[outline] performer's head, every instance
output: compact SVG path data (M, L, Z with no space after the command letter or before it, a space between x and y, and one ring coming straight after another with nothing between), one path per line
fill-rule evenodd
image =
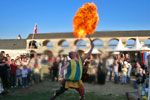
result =
M73 59L77 57L77 53L73 51L69 52L69 56L72 60Z

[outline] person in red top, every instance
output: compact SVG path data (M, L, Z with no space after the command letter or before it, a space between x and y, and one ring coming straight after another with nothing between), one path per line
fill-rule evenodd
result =
M11 76L11 87L17 86L16 85L16 74L17 66L14 60L15 59L11 59L10 70L11 68L10 72Z

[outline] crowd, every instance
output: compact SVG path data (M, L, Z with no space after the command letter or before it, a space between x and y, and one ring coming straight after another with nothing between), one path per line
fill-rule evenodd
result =
M102 53L100 57L91 55L91 56L85 63L83 77L83 81L91 83L94 83L105 84L105 80L112 81L112 77L115 84L120 84L118 83L125 84L130 83L131 79L131 75L135 80L133 86L136 88L138 88L139 85L145 83L146 76L147 70L147 69L140 61L136 61L132 59L132 63L130 58L128 53L125 54L111 55L108 56Z
M1 51L0 56L0 97L8 93L8 89L20 86L23 88L26 88L30 85L34 83L39 83L41 80L40 74L41 66L41 61L40 56L36 54L32 54L32 57L28 55L23 55L17 56L17 58L16 59L12 59L9 55L10 54L5 54L5 52L3 51Z
M147 73L147 69L140 61L136 60L136 61L132 59L132 63L131 60L131 58L128 53L124 54L112 55L107 55L102 53L101 55L92 55L87 59L85 60L84 65L82 79L85 82L92 83L105 84L105 81L112 81L116 84L120 84L118 83L125 84L130 83L131 79L131 75L135 80L133 86L138 89L138 85L143 84L145 81ZM64 72L63 77L59 77L60 71L63 66L70 58L66 56L58 56L60 57L53 58L53 65L54 66L50 67L50 72L52 79L52 81L56 80L57 81L60 79L65 77L66 71Z
M60 80L65 77L67 70L66 68L64 71L63 76L60 77L60 73L61 69L70 58L67 56L63 56L61 55L57 57L50 56L46 56L43 58L41 58L41 55L33 54L29 56L30 55L23 55L19 56L18 55L16 59L12 59L7 53L6 55L4 51L1 51L0 56L0 94L7 93L7 89L16 87L20 86L23 88L25 88L31 85L31 84L38 83L42 80L41 73L41 64L48 63L50 75L50 77L52 81L56 81ZM131 58L128 53L124 54L112 55L107 55L103 53L100 55L92 55L87 59L85 60L83 70L82 80L89 83L94 84L98 83L99 84L105 84L106 81L111 81L115 83L116 84L126 84L131 82L131 74L134 78L135 76L135 82L134 80L133 85L136 89L137 88L145 83L145 87L147 87L146 79L147 73L147 69L139 60L133 60L131 63ZM133 61L134 61L134 65L133 62Z

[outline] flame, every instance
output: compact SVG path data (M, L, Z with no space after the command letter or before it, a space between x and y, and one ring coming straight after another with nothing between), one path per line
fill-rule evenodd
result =
M74 36L80 38L82 38L88 35L93 34L97 26L99 19L98 13L97 12L97 8L95 4L93 3L87 3L85 4L80 8L79 9L74 17L73 21L74 31Z
M78 33L78 34L80 37L81 38L85 37L86 35L85 31L84 30L80 30Z

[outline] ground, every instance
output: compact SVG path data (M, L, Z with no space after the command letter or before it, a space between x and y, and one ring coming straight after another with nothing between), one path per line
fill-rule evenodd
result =
M92 84L84 83L85 89L85 100L126 100L125 92L126 93L128 91L135 91L135 90L132 85L133 84L128 84L124 85L120 84L115 84L112 82L106 82L106 84L104 85ZM60 82L51 82L51 81L47 79L42 82L38 84L33 84L35 85L30 86L27 88L17 88L9 90L9 95L6 97L2 99L4 100L49 100L50 97L54 92L57 89L61 86ZM70 89L64 93L64 94L60 96L55 100L78 100L79 95L77 93L74 89Z

